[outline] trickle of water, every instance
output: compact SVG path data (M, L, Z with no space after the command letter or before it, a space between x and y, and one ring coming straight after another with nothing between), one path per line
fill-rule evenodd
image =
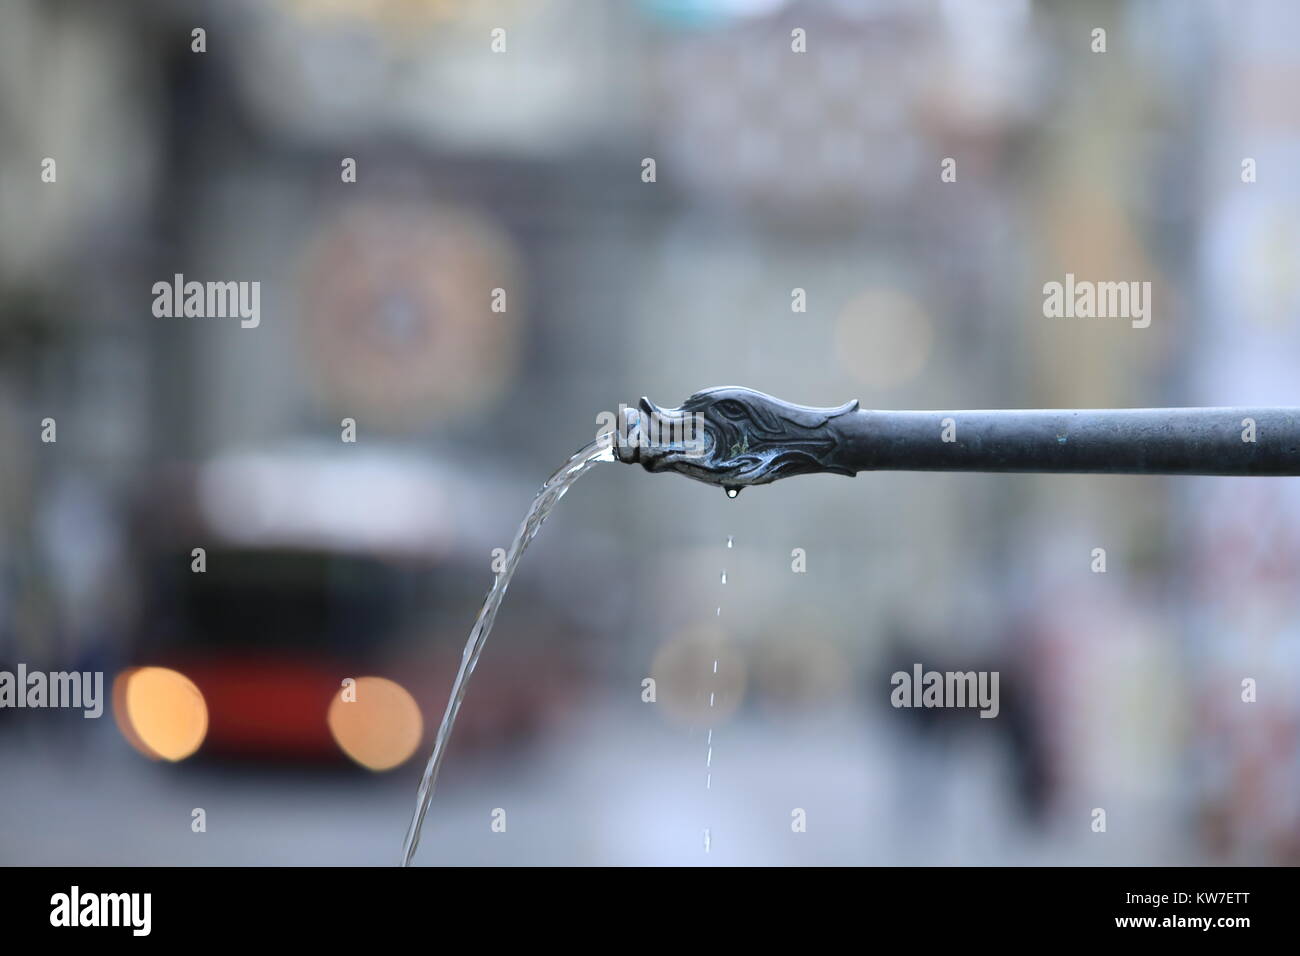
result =
M417 796L417 804L403 844L402 866L409 866L418 847L421 828L433 795L436 780L466 689L522 554L540 529L546 518L573 484L588 470L598 462L614 460L612 446L604 447L608 443L597 440L577 452L542 485L518 528L505 558L502 571L496 575L468 638L443 717L438 729L433 750L422 777Z

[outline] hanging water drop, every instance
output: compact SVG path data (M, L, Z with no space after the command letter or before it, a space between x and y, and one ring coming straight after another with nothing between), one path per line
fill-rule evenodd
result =
M725 489L727 497L733 499L737 497L740 491L739 487L728 487Z

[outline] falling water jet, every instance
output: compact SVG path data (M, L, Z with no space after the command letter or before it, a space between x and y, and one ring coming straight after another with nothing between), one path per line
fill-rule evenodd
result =
M494 623L496 616L522 555L552 510L581 476L598 462L615 460L609 441L598 439L574 455L542 485L518 528L500 571L495 578L468 638L435 739L434 748L424 771L418 791L416 808L403 843L402 866L409 866L419 845L420 831L434 792L436 781L467 686Z

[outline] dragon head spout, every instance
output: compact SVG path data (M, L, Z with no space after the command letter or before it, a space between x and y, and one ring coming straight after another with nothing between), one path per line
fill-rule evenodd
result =
M836 438L827 426L833 419L858 410L856 400L834 409L794 405L758 391L736 386L708 388L692 395L678 408L661 408L643 397L638 410L626 410L627 435L614 449L619 460L640 462L649 472L675 471L700 481L722 486L733 497L744 486L768 483L792 475L825 472L853 475L832 461Z

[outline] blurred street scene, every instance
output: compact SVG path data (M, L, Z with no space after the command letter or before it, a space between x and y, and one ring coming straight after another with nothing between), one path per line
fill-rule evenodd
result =
M707 385L744 384L804 405L915 408L1300 405L1300 6L1280 0L1033 3L1028 0L546 0L9 0L0 13L0 670L104 671L106 712L0 709L0 864L394 864L460 652L494 569L539 483L597 432L597 415L645 396L671 406ZM1300 486L1292 479L887 474L793 479L728 499L709 486L601 464L567 496L524 559L470 688L416 858L420 864L1300 864ZM891 708L890 675L914 665L1001 672L1000 716ZM1152 323L1043 317L1043 285L1065 277L1152 283ZM260 320L156 315L154 288L175 279L260 283Z

